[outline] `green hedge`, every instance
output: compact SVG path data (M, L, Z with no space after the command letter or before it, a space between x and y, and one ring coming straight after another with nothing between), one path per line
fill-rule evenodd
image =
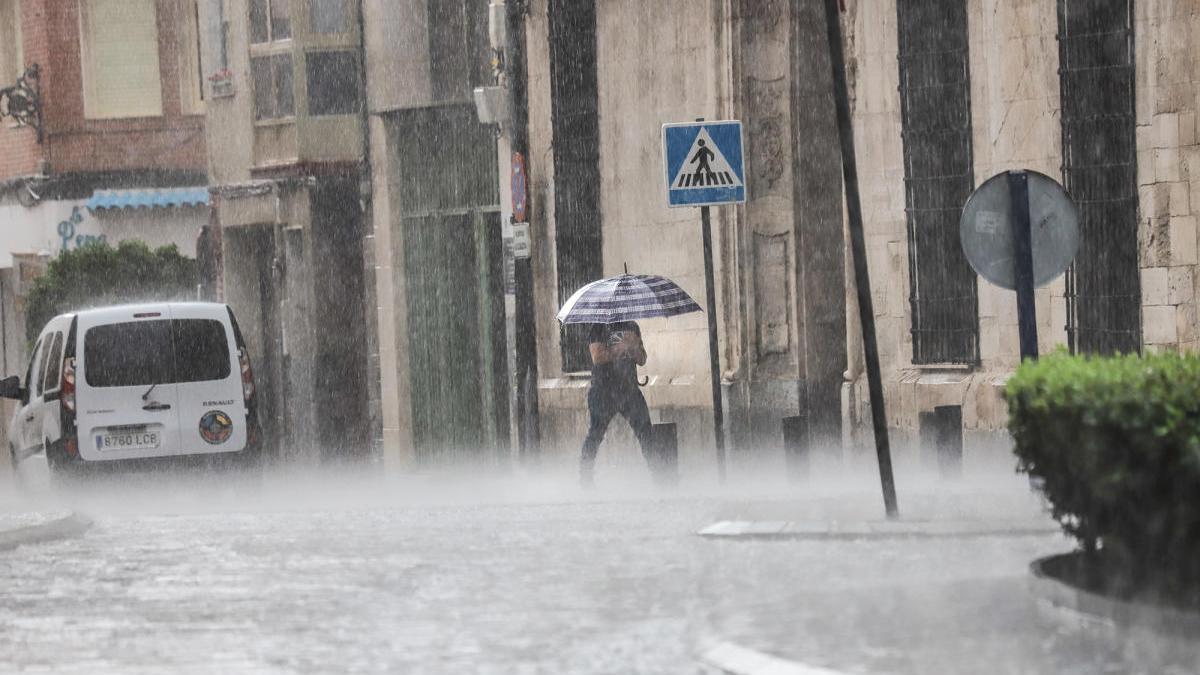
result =
M1104 584L1124 594L1164 594L1193 605L1200 590L1200 356L1168 354L1143 356L1073 357L1061 351L1035 362L1026 362L1010 380L1004 393L1010 408L1009 429L1014 437L1019 469L1038 479L1058 521L1111 573Z
M93 243L62 253L49 263L46 273L35 280L26 300L26 328L30 346L48 320L61 313L97 306L137 302L195 299L199 275L197 262L180 254L174 244L152 250L141 241L123 241L115 248L105 243Z

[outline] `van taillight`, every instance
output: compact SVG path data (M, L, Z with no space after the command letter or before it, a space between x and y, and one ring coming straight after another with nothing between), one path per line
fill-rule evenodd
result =
M246 348L241 348L239 351L239 360L244 399L247 403L254 397L254 384L252 371Z
M64 359L62 371L62 379L60 391L60 397L63 405L69 412L74 412L76 407L75 394L75 360L72 356Z

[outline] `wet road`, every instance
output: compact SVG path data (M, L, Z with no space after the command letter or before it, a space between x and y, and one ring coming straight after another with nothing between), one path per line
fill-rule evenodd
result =
M77 502L97 523L84 538L11 550L0 567L0 671L145 672L696 673L698 650L710 640L726 640L809 664L855 673L1033 673L1162 672L1141 660L1158 645L1062 630L1042 619L1025 587L1029 560L1071 548L1060 535L933 540L887 539L844 541L712 541L693 534L715 520L734 517L847 518L878 516L878 498L861 486L814 489L803 499L779 490L773 497L730 490L679 494L580 492L551 479L469 481L445 477L396 485L277 479L250 501L226 490L117 486ZM1037 505L1019 490L991 492L961 485L950 494L936 487L923 494L900 492L909 517L1034 513Z

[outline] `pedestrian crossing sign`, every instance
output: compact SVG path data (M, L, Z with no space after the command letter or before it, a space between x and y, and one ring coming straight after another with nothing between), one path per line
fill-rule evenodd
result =
M741 121L722 121L663 124L663 149L669 207L698 206L745 202L746 193Z

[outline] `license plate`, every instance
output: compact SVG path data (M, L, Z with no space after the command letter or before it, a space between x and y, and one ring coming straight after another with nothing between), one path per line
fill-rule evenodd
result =
M156 430L126 431L115 431L111 430L96 436L97 450L106 450L157 449L160 445L160 432Z

